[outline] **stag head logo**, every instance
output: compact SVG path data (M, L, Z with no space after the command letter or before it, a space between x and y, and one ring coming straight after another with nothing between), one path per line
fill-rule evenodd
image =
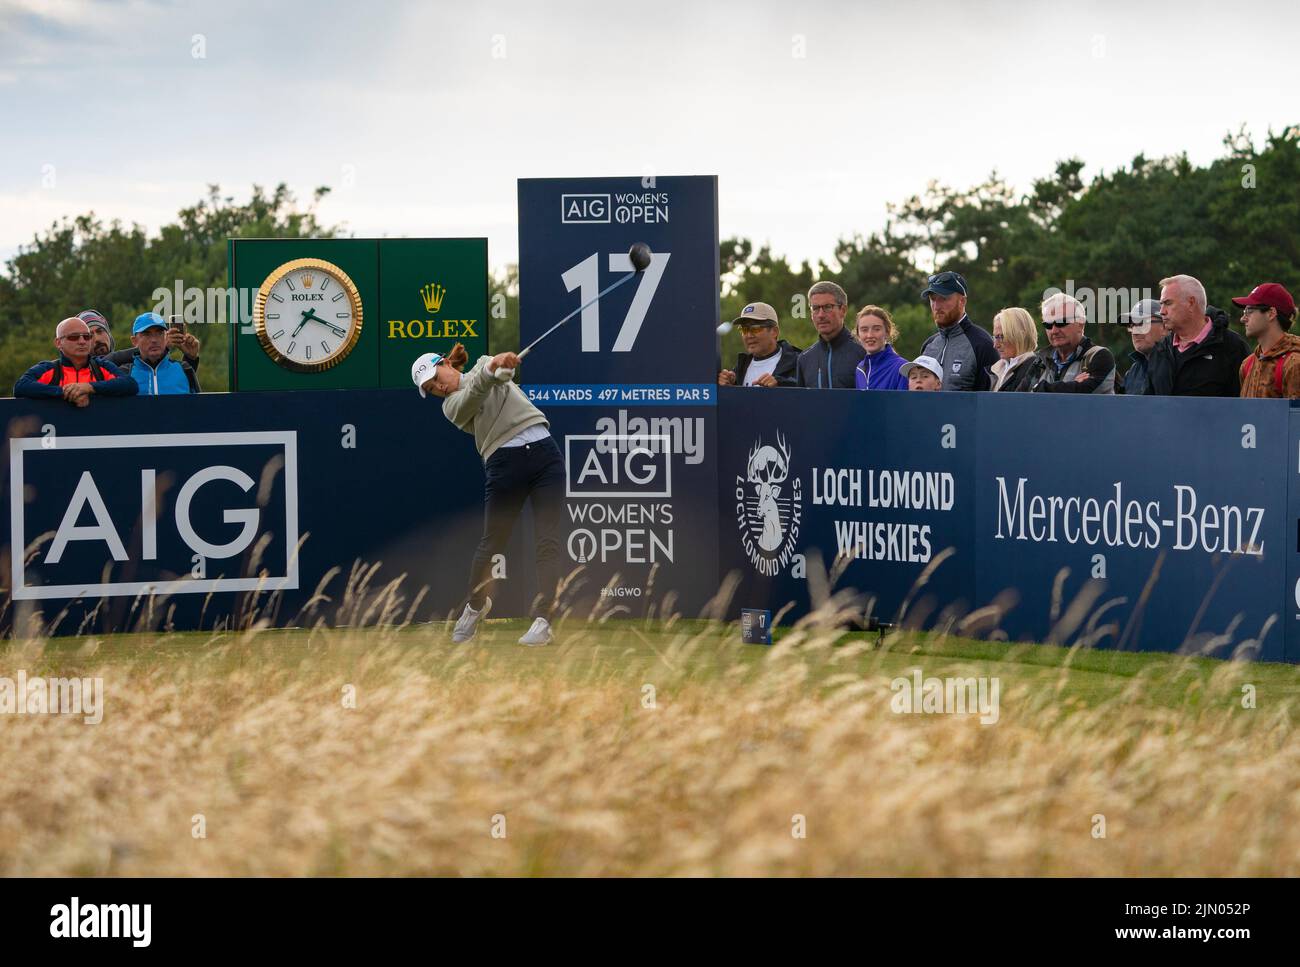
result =
M802 522L802 486L799 474L792 468L791 451L786 439L777 430L774 445L763 441L760 435L749 451L743 474L736 473L734 493L740 542L748 559L759 574L771 577L783 571L795 556Z
M759 442L751 449L747 463L747 480L754 485L758 499L757 512L762 522L762 528L758 538L758 545L765 551L772 552L781 545L784 535L777 499L780 495L782 485L788 477L790 452L787 442L777 433L777 447Z

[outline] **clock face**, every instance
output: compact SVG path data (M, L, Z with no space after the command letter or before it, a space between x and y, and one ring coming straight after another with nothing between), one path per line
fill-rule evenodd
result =
M254 309L255 330L262 348L280 366L297 372L316 372L331 368L346 358L356 344L362 325L362 307L358 291L349 276L335 264L319 259L296 259L281 265L266 278L259 290Z

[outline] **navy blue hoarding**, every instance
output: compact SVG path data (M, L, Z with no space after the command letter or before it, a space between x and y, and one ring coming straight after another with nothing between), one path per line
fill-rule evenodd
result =
M633 269L627 253L634 242L647 242L654 255L650 266L634 280L620 286L550 336L530 353L520 379L536 393L551 387L599 384L606 389L622 389L641 384L675 384L711 389L715 382L719 263L716 177L708 176L644 178L522 179L518 182L521 344L527 345L562 318ZM636 400L613 396L591 401L628 405ZM660 403L678 401L671 396L646 401Z
M742 577L732 615L744 607L791 608L786 621L807 611L817 595L816 558L879 619L979 636L1147 650L1183 650L1275 660L1300 658L1300 542L1292 530L1300 527L1300 427L1284 402L1207 399L1101 398L1039 395L869 393L725 388L720 395L720 566Z

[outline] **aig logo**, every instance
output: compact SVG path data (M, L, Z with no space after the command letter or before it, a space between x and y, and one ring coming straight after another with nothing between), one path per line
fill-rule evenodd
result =
M562 194L562 224L610 224L610 194L577 193L575 194Z
M572 434L565 437L567 479L566 497L638 498L671 497L671 438L666 435L636 434Z
M298 588L298 488L295 432L254 432L27 438L10 440L10 469L13 599L35 599L289 589Z

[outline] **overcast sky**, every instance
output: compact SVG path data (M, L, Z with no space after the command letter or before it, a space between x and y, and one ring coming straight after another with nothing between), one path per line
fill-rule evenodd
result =
M1215 158L1225 132L1244 123L1255 136L1300 120L1295 62L1300 33L1293 3L977 2L588 3L362 2L0 0L0 260L59 217L88 211L155 229L216 182L242 200L252 184L285 181L304 198L319 184L334 188L319 214L359 235L487 235L494 266L517 258L515 179L528 176L718 174L722 233L747 235L797 259L830 257L837 237L881 228L887 204L922 190L931 177L964 188L996 169L1021 190L1072 154L1086 160L1085 178L1146 155L1186 152L1198 163Z

